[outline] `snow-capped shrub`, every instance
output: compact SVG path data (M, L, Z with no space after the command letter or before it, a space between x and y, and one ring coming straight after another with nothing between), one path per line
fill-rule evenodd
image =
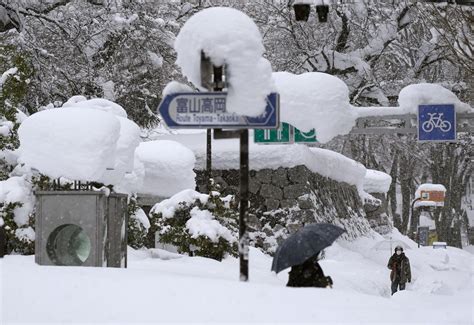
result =
M238 220L238 213L232 196L222 197L219 192L212 191L210 195L201 194L191 190L184 190L173 197L158 204L151 211L151 230L153 234L158 230L161 243L174 245L180 253L211 258L221 261L227 253L237 257Z
M34 243L35 235L33 227L34 225L34 219L32 215L30 215L26 224L19 226L15 221L15 215L14 213L15 209L23 207L21 202L0 202L0 227L4 228L6 234L7 244L7 253L12 253L12 252L23 255L27 255L34 254Z
M150 224L148 218L142 209L137 205L136 197L131 197L128 206L128 213L129 217L128 222L128 233L127 237L128 245L135 249L137 249L145 247L147 237L148 229L150 228Z

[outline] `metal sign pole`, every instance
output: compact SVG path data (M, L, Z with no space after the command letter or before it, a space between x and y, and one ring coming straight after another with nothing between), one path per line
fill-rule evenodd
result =
M240 198L239 231L239 250L240 272L240 281L248 281L249 274L248 273L249 255L248 238L246 223L248 207L248 194L249 172L249 153L248 149L249 145L248 134L249 133L247 129L240 131Z
M0 258L3 258L6 254L7 246L7 242L6 233L3 227L0 227Z
M418 244L418 248L420 247L419 238L419 220L419 215L417 221L414 220L414 206L417 201L421 200L421 198L417 198L412 201L411 206L410 212L411 212L410 228L412 232L414 225L417 225L416 234L416 239Z
M206 187L205 192L210 193L211 189L212 168L212 129L208 128L206 132L206 179Z

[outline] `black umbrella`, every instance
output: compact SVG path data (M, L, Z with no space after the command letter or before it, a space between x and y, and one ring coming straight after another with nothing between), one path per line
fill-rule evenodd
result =
M335 225L324 223L319 224L311 224L303 227L289 237L277 248L272 265L272 271L279 272L289 267L301 264L318 253L325 248L331 245L345 230Z

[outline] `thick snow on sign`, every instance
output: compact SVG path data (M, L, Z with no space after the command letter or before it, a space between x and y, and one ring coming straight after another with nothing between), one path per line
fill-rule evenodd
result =
M276 84L277 90L280 94L280 116L281 121L289 123L304 132L308 132L315 127L318 141L324 143L330 140L337 135L347 134L355 124L356 114L349 102L349 91L345 83L336 77L324 73L312 72L296 75L286 72L277 72L272 74Z
M22 123L19 129L20 148L21 152L20 161L53 178L64 177L74 180L92 181L99 180L107 168L114 167L116 143L120 135L120 123L113 115L102 111L77 108L42 110L30 116Z
M196 185L195 182L195 174L193 170L195 162L195 157L192 151L179 143L172 141L158 141L142 142L137 148L135 153L137 157L143 164L145 168L145 175L143 185L139 192L140 193L156 195L164 197L169 197L185 189L194 189Z
M191 17L180 30L175 42L175 48L177 52L177 63L181 68L183 74L195 85L202 88L200 70L201 52L202 50L215 66L226 65L228 87L227 110L241 115L257 116L263 113L266 105L266 96L273 91L272 69L270 63L262 57L264 50L262 43L262 38L257 26L250 18L240 11L231 8L216 7L203 10Z
M473 110L470 105L461 102L453 92L437 84L422 83L420 84L415 84L407 86L400 91L398 100L400 107L408 113L417 114L419 105L436 104L454 104L455 106L456 112L468 112Z

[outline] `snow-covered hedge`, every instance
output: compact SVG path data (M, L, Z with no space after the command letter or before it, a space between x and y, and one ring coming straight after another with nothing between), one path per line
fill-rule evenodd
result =
M35 233L32 227L34 223L33 213L34 199L31 184L25 177L14 176L4 181L0 181L0 227L3 227L6 233L7 241L7 252L12 252L20 254L34 254L34 245Z
M148 231L150 227L150 223L145 213L137 204L135 197L131 197L128 206L128 213L129 217L128 221L127 244L132 247L136 249L145 247Z
M151 211L151 234L158 230L161 243L174 245L180 253L211 258L221 261L228 254L237 256L238 218L237 210L231 196L222 197L219 192L214 191L209 195L202 194L191 190L184 190L174 196L155 205Z

